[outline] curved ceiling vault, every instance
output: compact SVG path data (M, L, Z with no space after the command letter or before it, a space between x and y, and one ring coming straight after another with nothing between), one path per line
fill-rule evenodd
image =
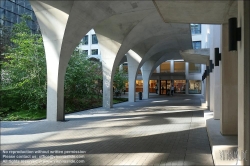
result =
M236 0L214 1L197 1L193 0L188 3L180 1L162 1L158 0L146 1L80 1L76 0L53 1L40 1L44 4L54 7L68 14L69 15L65 31L63 44L62 45L62 52L67 52L68 47L66 46L70 43L76 46L82 38L90 29L94 28L96 32L121 44L115 60L114 67L118 66L118 65L126 53L131 49L142 57L141 67L145 61L149 60L152 56L157 56L158 60L160 56L168 56L174 59L177 59L181 57L178 51L192 48L190 28L189 23L213 23L218 24L226 22L228 18L237 15L237 5Z
M120 43L121 45L117 54L115 62L114 67L116 67L124 56L130 49L136 52L143 59L142 61L144 62L153 55L152 52L150 55L146 53L151 50L155 45L161 44L161 47L157 47L157 50L154 50L154 54L163 50L171 49L175 51L174 55L178 55L174 59L181 57L178 51L192 48L192 42L191 37L190 28L189 24L165 23L160 16L151 0L150 1L136 2L137 6L139 7L143 4L147 3L147 9L130 12L124 13L110 17L99 24L94 28L97 33L105 36ZM144 61L144 57L146 58Z

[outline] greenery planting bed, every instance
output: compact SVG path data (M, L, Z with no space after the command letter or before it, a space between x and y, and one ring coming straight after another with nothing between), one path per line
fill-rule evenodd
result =
M47 85L47 80L46 61L42 35L39 30L34 34L27 25L30 20L30 16L24 15L21 22L14 25L12 29L0 25L1 35L1 39L3 39L4 43L0 45L0 120L36 120L46 118L47 87L52 85ZM70 113L78 111L87 110L93 108L102 107L103 76L102 67L102 62L98 59L94 58L90 58L76 47L76 48L72 54L66 70L64 84L64 104L65 112ZM116 91L123 91L127 81L127 77L124 71L117 68L113 81L113 89ZM128 99L119 98L114 98L114 104L126 101Z
M27 110L23 110L13 111L6 109L5 110L1 109L0 112L0 120L3 121L10 121L27 120L36 120L45 119L46 117L46 110L31 110L33 111ZM94 108L102 107L102 101L100 100L99 102L95 103L96 104L91 106L93 107L87 106L83 109L79 110L69 110L71 111L66 110L66 114L76 112L78 112ZM126 98L114 98L113 101L114 104L116 104L128 101L128 99Z

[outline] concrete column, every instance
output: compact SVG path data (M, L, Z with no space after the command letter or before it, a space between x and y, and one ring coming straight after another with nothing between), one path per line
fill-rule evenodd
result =
M142 67L142 71L143 83L143 99L148 99L149 97L149 93L148 88L149 90L148 84L149 86L149 80L153 66L154 66L154 62L152 61L148 61L144 63ZM158 87L159 89L159 86Z
M211 74L210 72L210 88L211 86L210 93L210 111L213 111L214 113L214 119L220 119L221 113L221 85L220 70L220 66L215 66ZM214 58L214 48L217 47L221 48L221 26L219 25L210 25L210 36L209 34L210 40L209 38L210 44L210 60L212 60L214 64L215 63Z
M160 64L156 69L156 73L160 73Z
M215 85L214 80L215 80L214 76L214 72L211 73L210 71L209 75L209 79L210 83L209 82L210 88L209 89L210 93L209 91L210 95L209 96L210 99L209 100L210 102L209 107L210 105L209 110L214 112L214 95L215 97L214 88ZM211 52L210 54L210 59L211 57Z
M207 108L210 109L210 76L207 76L205 80L206 82L206 100Z
M96 33L98 39L99 45L99 47L102 53L101 55L103 72L103 107L106 108L112 108L113 106L113 76L115 72L115 68L113 68L115 59L118 51L121 45L121 44L104 36L100 34Z
M238 131L238 115L237 113L238 107L238 61L237 52L229 52L228 45L228 23L226 23L222 25L222 38L221 67L221 71L222 91L222 95L221 116L221 133L224 135L237 135Z
M189 77L188 79L189 73L189 63L187 62L185 62L185 70L186 80L185 93L186 94L188 94L189 84Z
M35 1L30 2L35 13L42 33L45 51L46 56L47 78L47 120L52 121L64 121L64 81L67 65L71 54L75 48L74 44L70 43L64 44L70 38L65 36L65 31L68 19L68 14L60 10L48 5L41 2ZM68 7L71 8L70 3Z
M221 90L220 67L215 66L213 70L210 74L210 111L213 111L214 113L214 119L220 119L221 111ZM221 26L219 25L210 25L209 29L210 29L209 41L210 53L210 61L211 59L214 64L214 49L215 47L219 47L220 49L221 37Z
M141 61L141 57L133 51L131 50L127 53L128 67L128 73L129 89L129 97L128 95L129 102L135 102L135 98L136 92L135 94L136 84L136 80L137 72L139 65L139 64ZM143 81L143 87L145 83Z
M170 73L174 73L174 60L170 60Z
M238 27L241 27L241 40L238 44L238 149L240 153L240 158L243 159L242 153L240 152L247 152L244 160L239 160L238 163L240 165L250 165L250 109L250 74L249 76L250 70L250 15L250 1L238 1Z

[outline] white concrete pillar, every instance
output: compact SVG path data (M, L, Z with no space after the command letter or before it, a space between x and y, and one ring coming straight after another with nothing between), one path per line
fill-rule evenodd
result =
M160 73L161 69L160 71L160 64L156 69L156 73Z
M148 99L149 97L149 80L151 73L152 69L154 66L154 62L152 61L148 61L144 63L142 67L142 71L143 83L143 99Z
M210 96L209 102L210 100L209 110L214 112L214 95L215 97L214 88L215 84L214 83L215 78L214 77L214 72L211 73L209 70L210 74L209 72L209 79L210 83L209 84L210 86L209 91L210 89L210 93L209 98ZM210 59L211 57L211 52L210 54Z
M214 113L214 118L216 119L220 119L220 107L219 107L221 102L220 97L220 90L221 92L220 83L220 71L218 67L214 68L211 74L210 75L210 111L213 111ZM221 39L220 40L221 32L221 26L219 25L209 25L210 33L208 36L210 43L209 41L210 53L210 61L211 59L214 64L214 48L216 47L220 47ZM216 110L215 108L216 106Z
M234 51L229 52L228 43L229 38L228 37L228 23L224 23L226 24L222 24L222 42L221 63L221 71L222 91L222 95L221 116L221 120L220 118L221 126L221 133L224 135L237 135L238 133L238 101L238 60L237 53L238 52Z
M210 76L207 76L205 80L206 82L206 101L207 107L210 111Z
M187 62L185 62L185 71L186 81L185 90L185 94L188 94L189 84L189 77L188 79L189 73L189 63Z
M74 49L72 43L64 45L65 47L62 46L68 38L65 35L65 31L68 19L68 14L58 9L38 1L32 1L30 2L35 13L42 33L46 57L47 77L47 120L52 121L60 121L64 120L64 81L66 70L70 56ZM70 4L68 7L70 8Z
M240 165L250 165L250 101L250 74L249 76L250 70L250 15L250 1L245 0L247 1L238 1L238 27L241 27L241 40L238 44L238 150L240 153L240 158L243 159L242 153L240 152L247 152L244 160L239 160L238 163Z
M113 76L115 72L113 67L114 65L114 61L116 57L118 51L121 45L121 44L104 36L97 33L96 33L98 40L99 43L99 47L102 53L101 55L103 72L103 107L106 108L112 108L113 106Z
M174 73L174 60L170 60L170 73Z
M129 97L128 95L129 102L135 102L135 98L136 92L135 94L136 86L136 80L137 72L139 65L139 64L141 61L141 57L133 51L131 50L127 53L128 67L128 73L129 89ZM143 81L143 85L145 84Z
M211 75L210 78L211 78L210 83L210 88L211 86L210 93L210 111L213 111L214 113L214 119L220 119L221 113L221 85L220 70L220 66L214 66L213 72L209 74ZM221 48L221 25L210 25L210 40L209 38L210 44L210 61L211 59L213 63L215 63L214 52L214 48L218 47Z

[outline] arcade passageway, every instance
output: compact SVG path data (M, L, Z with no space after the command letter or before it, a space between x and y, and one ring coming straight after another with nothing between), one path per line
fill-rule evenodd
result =
M21 122L1 122L1 149L9 152L12 150L27 151L22 154L28 155L29 151L39 158L25 160L30 164L55 165L55 163L66 162L61 165L163 165L213 165L213 161L206 128L204 116L204 112L200 107L200 95L177 95L172 97L160 96L152 94L149 100L141 100L135 103L127 102L116 105L111 109L98 108L66 115L66 122L54 122L43 120L39 121ZM22 163L17 164L22 166Z

